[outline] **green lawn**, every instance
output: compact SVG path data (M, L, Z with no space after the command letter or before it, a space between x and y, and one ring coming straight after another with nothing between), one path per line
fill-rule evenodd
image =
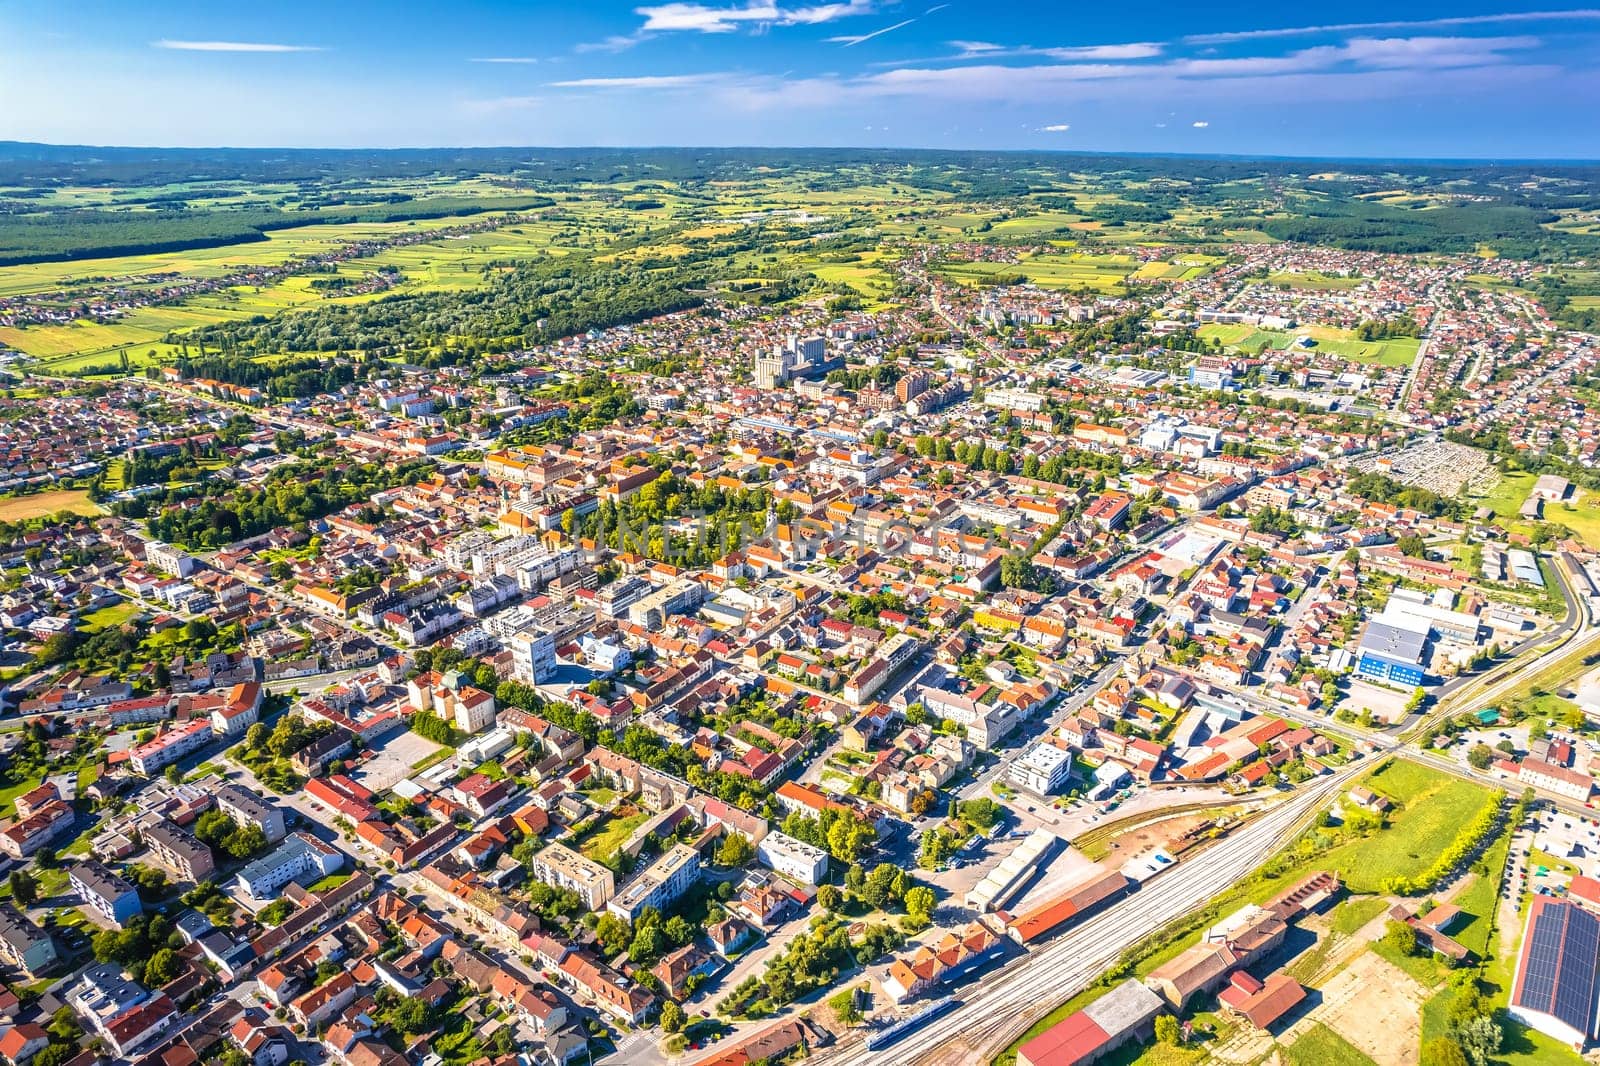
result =
M1267 279L1269 285L1284 285L1296 289L1315 291L1347 290L1355 288L1360 284L1362 278L1328 275L1318 271L1305 272L1279 272L1271 274Z
M17 798L40 785L44 781L42 777L24 781L20 783L0 790L0 817L12 817L15 813L15 802Z
M80 619L82 631L92 633L119 627L129 621L143 609L138 603L124 602L95 610L84 615Z
M1470 496L1468 501L1493 510L1504 527L1515 532L1532 532L1533 523L1522 521L1518 511L1531 490L1536 478L1531 472L1519 471L1504 474L1487 493ZM1545 522L1567 526L1577 538L1591 548L1600 547L1600 494L1576 488L1573 497L1564 502L1546 502L1543 513Z
M1349 361L1392 367L1407 367L1414 361L1420 341L1415 338L1399 338L1375 341L1364 341L1356 338L1353 331L1321 326L1304 326L1291 331L1263 330L1248 324L1231 324L1210 323L1201 326L1197 332L1203 339L1217 338L1223 345L1258 354L1264 348L1282 349L1291 347L1300 336L1308 336L1316 342L1312 350L1331 353Z
M308 887L308 892L319 893L330 891L339 887L351 879L352 874L333 874L319 880Z
M1385 898L1375 897L1351 898L1340 904L1332 913L1330 925L1333 932L1348 936L1354 934L1387 909L1389 905Z
M1468 916L1459 918L1450 935L1469 949L1480 959L1485 957L1490 949L1489 938L1494 926L1494 915L1500 883L1511 841L1511 828L1507 826L1485 852L1479 864L1485 872L1474 879L1453 901Z
M1326 1026L1319 1023L1312 1026L1291 1045L1278 1047L1281 1057L1286 1066L1375 1066L1374 1061Z
M1371 950L1380 957L1389 962L1410 976L1425 988L1436 988L1444 984L1449 974L1449 969L1434 958L1433 954L1408 955L1395 951L1381 939L1371 943Z
M582 854L595 861L602 861L612 856L640 825L649 819L650 815L644 811L638 814L604 820L601 827L588 834L579 847Z
M1496 798L1492 790L1407 760L1393 760L1367 781L1368 787L1388 797L1397 806L1388 818L1388 827L1372 836L1336 845L1315 860L1318 866L1338 872L1352 892L1381 893L1391 877L1421 874L1451 844L1460 825L1470 821L1474 813Z

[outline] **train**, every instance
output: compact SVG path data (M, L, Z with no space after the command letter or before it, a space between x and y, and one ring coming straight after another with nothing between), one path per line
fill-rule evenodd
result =
M865 1045L868 1051L877 1051L892 1044L960 1005L960 1001L953 997L946 996L933 1001L914 1014L885 1028L872 1033L866 1038Z

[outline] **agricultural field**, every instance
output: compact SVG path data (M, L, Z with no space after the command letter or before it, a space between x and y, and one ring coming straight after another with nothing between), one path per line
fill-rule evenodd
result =
M941 273L955 281L968 285L992 284L996 278L1007 278L1019 275L1038 285L1074 291L1083 290L1108 293L1118 291L1124 282L1141 265L1130 255L1098 255L1077 253L1062 255L1040 255L1024 258L1016 263L972 262L948 263L939 268Z

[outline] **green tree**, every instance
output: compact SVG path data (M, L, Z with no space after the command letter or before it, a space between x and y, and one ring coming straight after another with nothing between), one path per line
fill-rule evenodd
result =
M1486 744L1480 742L1469 751L1467 758L1470 765L1475 769L1481 771L1487 768L1492 762L1494 758L1494 751Z
M908 918L917 927L924 928L931 924L932 915L937 903L936 897L932 889L923 885L917 885L905 891L904 904Z
M608 911L599 918L595 928L596 936L608 956L613 956L627 948L632 934L627 922Z
M1173 1015L1164 1013L1155 1018L1155 1036L1159 1043L1170 1046L1178 1044L1180 1033L1180 1027L1177 1019Z
M1381 939L1386 947L1398 954L1405 956L1413 956L1419 953L1420 943L1416 929L1406 922L1390 920Z
M747 865L755 856L755 850L748 838L738 832L726 831L717 847L716 860L720 866L735 868Z
M12 896L15 902L23 907L29 907L38 900L38 889L36 880L26 870L18 869L10 873L9 884Z
M1441 1036L1432 1039L1422 1048L1421 1061L1422 1066L1471 1066L1467 1056L1461 1046L1453 1039Z
M686 1016L682 1007L676 1002L669 999L663 1004L660 1015L660 1024L665 1033L676 1033L682 1030L686 1020Z
M182 969L181 960L175 951L170 948L162 948L153 953L144 967L143 983L152 988L164 985L176 978Z

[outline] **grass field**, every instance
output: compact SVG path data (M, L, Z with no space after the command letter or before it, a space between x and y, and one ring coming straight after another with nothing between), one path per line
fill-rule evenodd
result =
M1469 495L1471 502L1492 509L1502 525L1510 531L1527 533L1532 531L1533 524L1520 518L1519 510L1536 481L1536 474L1524 471L1504 473L1498 482L1485 493ZM1575 497L1563 502L1545 502L1544 521L1569 527L1576 537L1591 548L1600 548L1600 494L1588 490L1574 489Z
M1313 291L1334 291L1354 289L1364 280L1360 278L1329 275L1316 271L1307 272L1282 272L1270 274L1266 284L1287 286L1291 288Z
M602 861L611 857L627 840L632 833L649 818L648 814L643 812L634 815L612 818L606 821L602 827L586 837L579 849L585 856L595 861Z
M1203 338L1216 338L1224 345L1255 353L1265 348L1283 349L1292 346L1300 336L1311 337L1316 343L1312 350L1330 353L1350 361L1397 368L1409 366L1415 359L1420 342L1415 338L1400 338L1378 341L1363 341L1354 337L1352 331L1320 326L1304 326L1291 331L1263 330L1247 324L1207 323L1196 332Z
M16 522L66 511L84 515L96 515L101 513L100 508L90 500L88 493L80 490L51 490L28 495L0 497L0 522Z
M86 634L119 627L141 612L139 604L124 602L92 611L82 616L80 620L82 629Z
M1279 1053L1286 1066L1375 1066L1374 1061L1326 1026L1319 1023L1313 1025L1290 1046L1279 1048Z
M1452 843L1459 825L1469 820L1494 794L1486 787L1435 771L1408 760L1393 760L1367 781L1368 787L1390 799L1398 808L1389 816L1389 827L1371 836L1343 843L1323 852L1314 860L1320 867L1338 872L1353 893L1375 893L1384 891L1386 883L1393 877L1419 875Z
M0 817L9 818L15 814L15 803L17 798L37 787L42 783L42 778L38 779L31 779L0 790Z

